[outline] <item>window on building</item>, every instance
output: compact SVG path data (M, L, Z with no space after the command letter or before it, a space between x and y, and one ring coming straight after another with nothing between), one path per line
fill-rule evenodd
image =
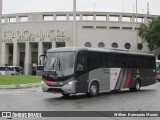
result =
M122 29L130 30L134 29L131 27L122 27Z
M106 16L96 16L96 20L99 21L106 21Z
M1 23L5 23L5 19L3 18L2 17Z
M12 18L8 18L7 21L13 23L11 22L16 22L16 18L14 17L10 17Z
M99 48L105 47L105 44L102 42L101 41L98 45Z
M118 21L118 16L109 16L109 21Z
M89 16L85 15L84 17L83 15L83 20L90 20L88 21L93 20L93 16Z
M45 43L43 44L44 48L44 52L46 52L50 49L52 48L52 44L50 43Z
M63 20L61 21L66 20L66 16L56 16L56 20Z
M126 22L130 22L131 21L131 17L122 17L122 21Z
M69 20L73 20L73 16L69 16ZM80 20L80 16L76 16L76 20Z
M110 26L109 29L120 29L120 27L112 26Z
M131 47L130 43L125 43L125 47L126 49L130 49Z
M65 45L66 47L65 42L56 42L56 46L57 48L60 47L65 47Z
M86 42L85 45L85 47L91 47L91 43L90 42Z
M47 15L43 16L43 20L46 21L53 21L53 15L51 15L45 16Z
M93 26L82 26L82 28L84 28L87 29L85 28L89 29L93 29L95 27Z
M28 17L26 16L22 16L24 17L20 17L20 21L23 22L27 22L28 21Z
M107 29L107 26L96 26L97 29Z
M135 30L139 30L141 28L135 28Z
M141 18L137 17L137 19L135 16L135 23L136 21L139 22L143 22L143 18Z
M113 43L112 44L113 49L114 48L118 48L118 44L115 42Z
M142 50L143 48L143 44L142 43L138 43L137 46L138 50Z

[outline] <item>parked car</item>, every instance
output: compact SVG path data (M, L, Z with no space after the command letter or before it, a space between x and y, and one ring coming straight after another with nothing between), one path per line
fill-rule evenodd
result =
M19 66L6 66L8 67L4 66L0 66L0 75L21 75L23 72L23 68Z
M36 75L39 76L40 76L44 69L44 66L42 65L37 65L36 70Z

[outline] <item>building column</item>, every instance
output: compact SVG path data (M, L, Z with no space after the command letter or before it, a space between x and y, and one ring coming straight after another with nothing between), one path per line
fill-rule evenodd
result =
M72 46L77 46L77 32L76 19L76 0L73 0L73 22L72 35L73 35L72 38Z
M56 14L54 14L53 17L53 21L56 21Z
M20 62L20 57L19 44L18 43L14 43L13 48L13 65L18 66L19 66Z
M122 22L122 15L119 15L118 20L120 22Z
M131 18L131 22L135 22L135 16L132 16Z
M10 63L8 62L9 60L9 45L5 43L2 43L1 46L2 46L1 49L2 47L1 51L2 55L1 53L1 64L4 65Z
M96 13L94 13L93 17L93 21L96 21Z
M21 22L19 16L16 16L16 22Z
M31 69L32 71L31 66L32 68L31 61L31 46L29 42L26 42L25 45L25 59L24 72L25 75L31 75Z
M56 42L52 42L52 48L56 48Z
M44 53L44 49L43 42L39 42L38 45L38 65L40 65L40 58L39 58L41 54L42 56ZM43 62L44 61L41 61L41 65Z
M66 16L66 20L69 21L70 19L70 15L68 13Z
M106 21L109 21L109 15L106 15Z
M84 20L83 19L83 15L81 13L80 15L80 21Z

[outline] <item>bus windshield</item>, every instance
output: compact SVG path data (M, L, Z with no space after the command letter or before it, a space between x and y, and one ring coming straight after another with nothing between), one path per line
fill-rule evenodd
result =
M73 75L74 71L75 57L75 52L54 52L50 53L47 53L44 66L44 71L56 71L56 75L58 75L55 77L61 77L71 75Z

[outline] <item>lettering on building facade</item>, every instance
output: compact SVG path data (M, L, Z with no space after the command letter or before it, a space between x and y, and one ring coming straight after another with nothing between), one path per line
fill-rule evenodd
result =
M6 30L2 31L2 42L7 42L5 43L10 42L8 43L13 42L41 42L39 41L46 42L51 42L55 41L62 42L68 41L70 40L70 36L68 32L64 30L55 29L57 30L51 29L42 29L38 30Z

